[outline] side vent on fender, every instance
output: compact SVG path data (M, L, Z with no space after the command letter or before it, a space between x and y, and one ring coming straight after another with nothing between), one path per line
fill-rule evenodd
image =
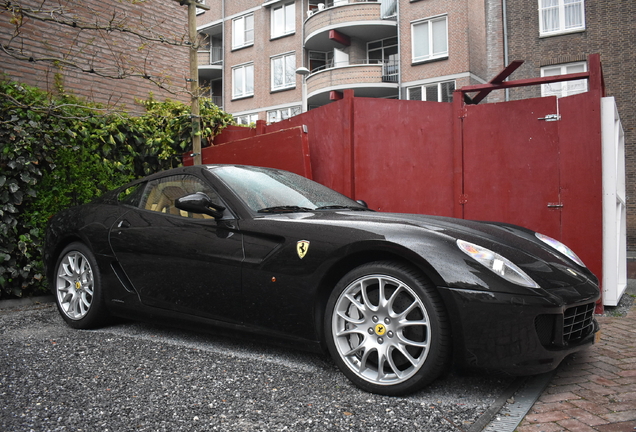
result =
M131 293L135 292L131 282L126 275L123 269L117 261L111 262L111 267L119 280L126 290Z

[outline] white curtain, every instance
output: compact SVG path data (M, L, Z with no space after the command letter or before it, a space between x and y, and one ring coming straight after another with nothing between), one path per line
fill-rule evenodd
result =
M446 18L432 21L433 54L433 56L442 55L448 52L447 41L447 22Z
M559 7L558 0L542 0L541 5L542 31L545 32L557 31L559 28Z

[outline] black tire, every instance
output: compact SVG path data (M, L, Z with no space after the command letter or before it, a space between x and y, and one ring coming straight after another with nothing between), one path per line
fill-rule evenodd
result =
M67 246L60 254L56 263L55 271L51 285L58 309L62 317L70 327L81 329L87 329L99 327L108 321L109 315L104 304L100 272L97 263L93 254L87 246L78 241Z
M344 374L361 389L374 393L393 396L405 395L419 390L433 381L447 368L450 354L450 328L442 301L432 284L418 272L409 266L389 261L382 261L363 265L352 270L339 281L329 298L325 313L324 327L326 344L333 359ZM382 296L385 302L379 302Z

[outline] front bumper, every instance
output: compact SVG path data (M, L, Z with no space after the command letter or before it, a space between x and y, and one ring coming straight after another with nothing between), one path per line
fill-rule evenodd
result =
M595 284L589 282L576 287L559 289L547 296L525 296L450 288L439 288L445 301L453 328L453 336L456 362L462 367L473 368L514 375L526 375L546 372L555 369L565 357L592 345L599 326L594 317L595 303L600 294Z

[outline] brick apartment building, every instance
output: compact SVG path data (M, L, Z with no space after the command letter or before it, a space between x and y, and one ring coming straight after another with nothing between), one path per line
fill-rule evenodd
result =
M353 89L356 96L420 100L450 101L455 87L486 82L493 71L498 70L503 62L501 44L488 39L501 27L501 6L490 0L365 1L331 0L205 0L210 10L198 16L198 31L207 37L199 53L199 71L201 82L209 88L217 103L243 123L251 123L258 119L274 122L302 112L302 81L306 81L307 108L311 109L340 98L344 89ZM304 76L296 73L297 68L307 68L308 74Z
M142 2L89 0L67 3L48 0L15 0L0 8L0 59L2 63L2 72L14 80L55 93L62 87L64 91L81 96L110 108L120 108L135 111L135 99L147 99L151 93L159 100L169 98L189 103L190 97L185 91L189 74L189 48L180 43L187 39L187 8L175 1L147 0ZM127 28L131 32L107 31L108 24L114 27ZM168 90L164 90L151 81L161 82ZM143 34L148 38L139 37L136 32ZM161 43L161 38L171 43ZM47 22L36 17L47 18Z
M510 79L519 79L585 71L587 54L600 53L608 96L615 96L625 133L628 195L633 191L636 174L635 110L629 99L636 76L636 28L636 2L614 0L205 0L211 10L198 15L197 26L205 41L199 51L199 79L217 104L243 124L261 119L271 123L301 113L304 100L309 110L340 98L343 89L353 89L356 96L421 100L450 101L454 88L487 82L513 60L525 60L524 64ZM587 90L584 81L565 84L493 92L486 102L550 95L562 96ZM628 203L628 235L630 248L636 250L636 204ZM306 97L303 97L303 80L306 84ZM300 74L299 68L306 68L305 75Z

